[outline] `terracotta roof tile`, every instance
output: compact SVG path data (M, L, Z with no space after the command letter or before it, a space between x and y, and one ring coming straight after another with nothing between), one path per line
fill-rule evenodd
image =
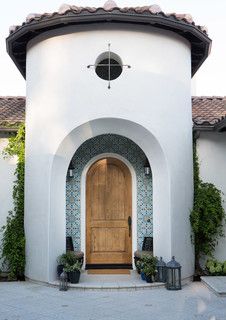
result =
M207 96L203 96L199 97L192 97L192 112L194 125L197 127L213 127L226 119L226 97L222 97L214 96L211 97ZM9 96L4 97L0 97L0 127L3 128L13 127L17 127L19 123L23 122L25 119L25 97Z
M72 5L66 4L62 4L59 9L59 10L52 13L45 13L41 14L35 13L31 13L26 17L26 21L22 23L22 25L15 26L11 26L9 30L10 34L16 31L23 26L30 23L35 21L39 21L47 18L51 18L55 16L69 14L67 13L79 14L83 12L93 13L97 13L100 11L108 12L117 11L123 13L151 14L152 15L161 15L166 17L173 18L179 21L183 21L186 23L191 24L195 26L203 32L207 33L206 27L200 26L195 24L191 14L164 13L158 5L154 4L154 5L145 6L131 7L121 7L123 8L117 6L116 2L109 0L101 7L83 7Z
M19 97L11 96L1 97L0 95L0 127L7 128L7 127L14 128L18 127L18 124L24 122L25 116L25 97Z
M226 117L226 97L211 96L202 96L200 97L193 97L192 100L192 108L193 120L194 124L199 126L202 125L207 125L214 126Z

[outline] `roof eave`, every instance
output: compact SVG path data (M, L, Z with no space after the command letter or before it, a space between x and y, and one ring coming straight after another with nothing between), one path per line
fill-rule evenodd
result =
M85 13L79 14L69 14L62 16L56 16L45 18L39 21L33 21L21 26L21 27L8 36L6 40L7 51L10 56L20 71L24 78L26 78L26 46L29 41L40 33L70 25L109 22L125 23L142 24L151 25L161 29L172 31L187 39L192 43L192 55L193 59L192 72L192 77L208 56L211 48L211 39L195 25L186 23L185 21L173 19L165 16L145 14L109 12L99 12L101 13L89 14ZM13 44L18 44L23 52L21 63L15 55ZM190 38L194 39L193 44ZM197 56L196 61L193 55Z
M225 118L220 121L220 122L216 124L215 129L217 132L225 132L226 130L226 116Z
M209 124L205 125L200 125L194 124L193 127L193 131L215 131L215 126L213 125L207 125Z
M18 130L18 128L14 127L16 128L11 127L13 128L4 127L0 127L0 132L7 132L5 133L17 132Z

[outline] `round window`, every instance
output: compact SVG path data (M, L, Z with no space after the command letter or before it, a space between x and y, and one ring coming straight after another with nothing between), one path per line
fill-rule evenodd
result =
M109 80L113 80L117 78L121 75L122 71L122 63L120 57L115 54L116 53L110 52L105 52L99 56L95 64L95 71L96 73L101 79L111 81Z

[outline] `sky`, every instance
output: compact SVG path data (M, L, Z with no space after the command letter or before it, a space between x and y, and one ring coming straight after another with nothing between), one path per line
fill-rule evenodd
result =
M208 29L209 36L213 41L211 54L193 78L193 94L198 95L213 95L226 96L226 0L158 0L154 2L143 0L115 0L118 6L122 7L133 6L140 6L158 4L164 12L170 13L174 12L179 13L188 13L192 15L196 24L205 25ZM6 52L5 39L9 33L9 27L12 25L19 25L26 20L26 16L30 13L40 13L57 11L62 3L80 6L91 6L98 7L103 6L105 0L60 0L22 0L18 1L5 1L1 4L0 23L0 71L1 75L0 86L0 96L11 95L26 95L26 83L22 76Z

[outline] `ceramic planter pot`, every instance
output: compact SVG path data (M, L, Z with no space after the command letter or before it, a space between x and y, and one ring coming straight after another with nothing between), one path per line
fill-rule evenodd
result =
M73 272L68 272L68 278L71 283L76 284L74 283L79 283L80 275L80 271L71 271Z
M140 275L141 275L141 279L145 281L146 280L146 276L144 272L141 272Z

